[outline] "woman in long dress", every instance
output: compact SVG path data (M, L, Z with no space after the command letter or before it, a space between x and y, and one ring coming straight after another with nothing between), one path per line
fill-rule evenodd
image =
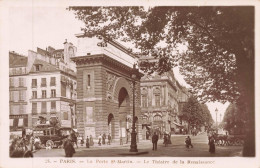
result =
M90 146L93 146L94 144L93 138L91 134L90 136Z
M215 153L215 145L214 138L212 137L210 137L209 142L209 152L211 153Z

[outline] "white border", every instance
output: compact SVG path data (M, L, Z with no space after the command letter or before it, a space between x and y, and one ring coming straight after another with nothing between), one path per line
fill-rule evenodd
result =
M0 167L7 168L20 167L18 168L29 167L49 168L64 167L78 167L76 168L85 167L122 167L126 168L135 167L149 167L153 168L162 167L175 167L173 168L184 167L190 168L199 167L208 167L212 168L221 167L231 167L242 168L246 167L255 168L260 167L259 152L260 150L259 145L260 139L259 120L260 118L259 113L260 105L256 102L260 102L259 97L260 90L259 89L259 67L260 63L259 59L260 45L259 23L260 9L260 1L250 0L218 0L217 2L213 0L196 0L170 1L165 0L161 1L151 0L127 0L123 1L109 0L98 0L94 1L86 0L73 1L53 0L2 0L0 3L0 70L1 77L0 88L0 102L1 108L0 133L0 148L1 152L0 163ZM116 159L128 159L137 161L141 161L141 164L136 165L136 164L89 164L90 165L82 164L46 164L45 162L46 158L20 159L10 159L8 151L9 145L8 141L9 121L7 119L9 115L9 98L8 100L9 92L8 77L9 73L8 64L8 54L9 50L8 34L9 36L8 27L8 20L6 20L8 13L8 7L30 6L29 7L35 6L56 7L58 6L63 7L72 6L96 6L100 5L115 6L122 6L126 5L133 6L158 6L156 5L165 6L167 5L172 6L223 6L238 5L242 6L246 5L255 6L255 45L256 49L255 58L255 93L256 97L255 101L256 111L255 109L256 127L256 157L252 158L236 157L220 157L222 158L204 157L183 157L185 158L177 157L163 157L129 158L113 158L103 157L101 158L110 161ZM152 159L169 160L182 160L186 161L189 160L201 160L205 161L208 160L216 162L210 165L188 165L174 164L170 165L146 164L143 163L144 160L154 160ZM77 161L86 159L95 160L95 158L73 158ZM65 158L48 158L51 160L56 160L63 159Z

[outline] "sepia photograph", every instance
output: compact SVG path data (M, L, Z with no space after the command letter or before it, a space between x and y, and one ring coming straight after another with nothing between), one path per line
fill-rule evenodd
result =
M32 167L58 167L62 166L77 167L100 167L104 166L127 167L218 167L220 159L232 161L225 166L231 167L233 160L246 161L251 160L251 167L257 167L259 159L257 135L256 93L256 49L256 20L257 6L252 4L239 5L174 5L141 3L136 5L104 4L95 5L65 3L61 5L48 5L42 1L31 1L25 5L22 1L15 5L6 5L5 21L8 31L3 33L8 39L4 54L5 59L2 63L6 68L1 68L1 75L5 73L5 87L0 94L5 103L5 113L1 117L3 135L7 151L3 150L9 162L21 158ZM10 167L19 167L19 164L10 163Z

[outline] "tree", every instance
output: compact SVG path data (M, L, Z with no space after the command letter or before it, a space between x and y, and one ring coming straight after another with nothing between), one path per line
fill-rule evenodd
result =
M223 122L224 128L233 134L243 134L245 130L245 117L246 117L244 112L242 108L241 110L241 106L240 106L236 103L231 103L226 110L224 115Z
M254 7L234 7L152 7L148 8L138 7L71 7L70 9L74 11L78 19L82 20L85 24L85 28L82 29L88 37L92 37L98 35L106 36L106 39L117 39L135 44L137 54L151 56L157 58L158 62L152 62L144 61L140 63L141 69L149 73L156 71L160 73L166 72L170 70L175 66L179 66L180 70L186 81L192 88L193 93L203 102L210 101L228 101L233 102L241 98L244 105L248 116L247 122L248 130L243 152L243 156L255 156L255 134L254 111ZM181 51L179 46L186 46L185 50Z
M194 97L190 97L188 100L188 102L183 106L182 113L182 119L186 121L187 121L188 125L188 131L190 128L190 126L199 126L204 125L205 120L205 116L203 114L203 110L199 102Z
M205 122L207 126L211 126L213 123L214 122L211 115L209 110L206 104L201 104L202 112L204 117L202 118L204 118L204 122Z

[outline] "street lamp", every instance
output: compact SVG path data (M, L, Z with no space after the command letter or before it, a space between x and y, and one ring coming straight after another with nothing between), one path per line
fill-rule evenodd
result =
M138 69L136 69L136 64L134 64L133 67L133 72L131 78L132 76L133 84L133 113L132 128L131 139L130 152L138 152L136 141L136 136L137 134L135 130L136 129L135 124L136 120L135 113L135 84L138 73Z
M215 109L216 115L216 123L217 133L218 131L218 126L217 119L218 109L217 108Z
M70 105L71 119L71 128L75 128L74 127L73 117L75 117L74 114L73 109L74 103L72 102L70 102L69 107Z

